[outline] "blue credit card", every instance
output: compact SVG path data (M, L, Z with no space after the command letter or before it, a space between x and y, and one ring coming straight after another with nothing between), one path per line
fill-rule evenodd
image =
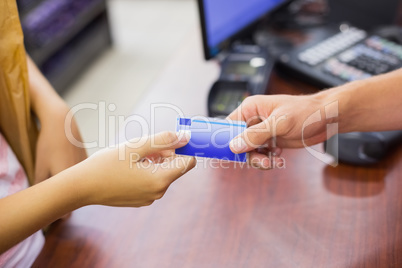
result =
M184 118L180 117L177 120L177 124L176 131L189 131L191 137L189 143L184 147L176 149L176 154L200 157L212 158L231 161L246 162L246 153L238 154L233 153L229 148L229 144L232 139L242 133L247 127L245 122L237 121L231 121L219 119L203 117Z

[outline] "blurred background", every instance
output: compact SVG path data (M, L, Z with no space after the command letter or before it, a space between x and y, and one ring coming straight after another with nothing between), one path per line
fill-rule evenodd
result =
M181 109L215 117L228 115L247 95L279 93L269 89L268 82L273 71L283 76L291 76L315 86L314 92L402 67L402 37L401 22L402 6L400 0L375 1L341 0L263 0L246 1L215 0L173 0L17 0L25 41L26 50L54 87L71 107L80 104L96 104L99 109L83 109L75 114L85 142L106 140L106 144L115 143L119 128L109 117L137 115L144 119L149 111L152 103L166 103L179 105ZM177 117L163 112L164 117L157 131L166 130L166 126L175 126L166 120ZM334 50L324 40L336 35L343 37L335 47L341 51ZM134 131L142 128L131 125L132 133L123 133L128 139L146 134ZM151 88L161 76L165 78L156 91ZM347 38L349 25L360 29L349 31L355 37ZM354 55L346 60L340 52ZM100 148L91 148L87 151L91 154ZM391 55L391 63L382 60ZM322 43L323 50L316 49ZM257 65L253 64L254 59L259 60ZM206 62L203 57L214 60ZM318 62L312 64L310 57ZM145 94L152 92L152 97Z
M57 90L70 106L86 102L97 104L101 101L105 101L107 105L112 103L116 105L116 110L112 112L117 115L128 115L135 106L143 93L151 86L153 81L164 68L189 32L194 31L198 22L196 4L195 0L35 0L17 0L21 22L24 32L26 49L35 62ZM98 117L96 111L87 110L76 113L76 117L85 141L98 139ZM93 153L97 149L93 149L88 152Z

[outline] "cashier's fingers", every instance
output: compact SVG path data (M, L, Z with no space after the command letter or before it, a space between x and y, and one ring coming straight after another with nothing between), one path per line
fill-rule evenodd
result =
M238 154L251 151L263 145L267 144L267 142L273 138L273 134L271 130L270 124L270 120L268 119L258 124L252 126L248 128L241 134L233 139L230 143L230 148L233 152Z
M251 106L247 104L252 103L248 97L238 108L237 108L226 118L227 120L242 121L246 122L248 126L252 126L262 122L264 120L263 119L259 114L257 110L256 106Z
M246 119L242 112L241 106L240 106L237 108L230 114L226 117L227 120L244 121L246 121Z
M280 157L279 156L279 155L276 156L271 154L271 155L262 154L255 151L254 151L250 153L249 152L248 161L248 162L252 167L257 168L263 170L268 170L272 169L276 166L283 166L284 162L283 164L284 159Z
M256 150L258 153L267 155L272 156L280 156L282 152L282 149L279 147L273 147L264 146L264 147L256 149ZM269 141L268 143L270 143Z

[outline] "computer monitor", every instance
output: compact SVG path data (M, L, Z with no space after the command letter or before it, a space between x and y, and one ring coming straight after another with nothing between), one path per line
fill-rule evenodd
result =
M204 50L204 55L207 60L217 55L234 37L266 15L276 9L290 1L288 0L198 0L199 9L202 29Z

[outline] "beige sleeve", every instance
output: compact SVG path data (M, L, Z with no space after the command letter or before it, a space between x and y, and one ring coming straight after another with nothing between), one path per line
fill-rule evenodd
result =
M16 2L16 0L2 0L0 3L0 34L1 38L0 47L0 129L23 166L31 183L34 181L34 162L37 133L38 133L36 124L31 114L29 95L29 86L27 69L26 56L23 40L23 35L20 23Z

